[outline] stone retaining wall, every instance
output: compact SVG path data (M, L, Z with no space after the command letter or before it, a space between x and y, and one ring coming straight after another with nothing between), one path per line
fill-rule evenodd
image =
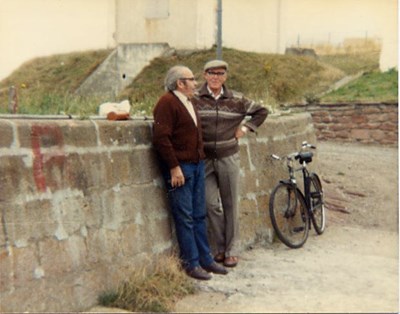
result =
M356 103L350 104L344 103L342 104L321 104L302 106L293 106L291 108L304 110L311 113L317 134L318 140L328 140L343 141L389 145L394 146L398 145L398 103Z
M170 216L162 181L151 144L151 121L62 120L0 119L0 210L1 214L0 237L0 312L49 312L82 311L96 304L99 293L116 287L133 270L140 265L149 264L160 256L170 253L175 246ZM240 199L240 217L243 248L259 241L272 242L272 233L267 208L269 193L278 179L286 175L284 166L266 157L272 153L288 153L298 148L303 140L316 141L315 133L310 115L304 113L283 117L270 116L259 130L258 135L250 134L241 141L241 163L242 191Z

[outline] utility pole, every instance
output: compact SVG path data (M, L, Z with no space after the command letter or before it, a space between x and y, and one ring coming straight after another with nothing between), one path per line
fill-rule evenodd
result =
M222 60L222 0L218 0L217 15L217 59Z

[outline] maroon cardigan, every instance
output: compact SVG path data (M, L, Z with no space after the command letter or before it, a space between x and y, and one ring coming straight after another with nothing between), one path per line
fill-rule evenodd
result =
M201 128L201 123L196 108L194 108L198 122L197 127L189 112L173 92L166 92L159 100L153 110L154 121L153 128L153 144L159 155L166 164L171 169L179 165L179 162L192 162L196 163L205 158L203 148L203 144Z

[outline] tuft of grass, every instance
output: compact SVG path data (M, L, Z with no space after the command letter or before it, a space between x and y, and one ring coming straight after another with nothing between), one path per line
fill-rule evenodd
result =
M162 258L162 263L160 262L151 269L143 267L136 270L114 291L107 291L101 294L98 300L101 306L114 307L134 312L169 312L173 311L175 303L184 296L195 293L194 282L182 271L179 261L176 256L171 255Z

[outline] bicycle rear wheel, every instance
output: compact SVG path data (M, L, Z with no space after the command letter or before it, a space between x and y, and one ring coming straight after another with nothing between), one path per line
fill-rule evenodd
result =
M270 216L273 227L279 239L286 245L291 248L300 248L306 242L308 235L310 224L309 216L304 198L299 190L295 187L289 184L283 183L281 182L275 187L270 196L269 207Z
M321 181L316 173L310 173L310 185L311 219L314 228L319 235L323 233L325 229L326 220L326 216L323 195L323 191Z

